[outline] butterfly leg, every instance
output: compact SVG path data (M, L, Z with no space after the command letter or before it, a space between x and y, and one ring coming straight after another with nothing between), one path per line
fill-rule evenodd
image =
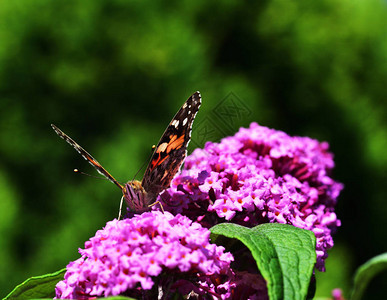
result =
M149 208L155 205L159 204L160 207L163 213L164 213L164 209L163 206L160 201L157 201L153 203L148 206Z
M124 196L121 197L120 205L119 209L118 220L120 220L121 216L122 209L124 198Z

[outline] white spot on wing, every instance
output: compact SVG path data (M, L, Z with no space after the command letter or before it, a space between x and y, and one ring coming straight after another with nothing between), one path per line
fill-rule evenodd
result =
M163 143L160 145L159 146L157 149L157 152L164 152L166 149L168 145L168 143L164 142L166 143Z
M185 126L188 120L186 117L183 121L183 126Z
M174 121L170 124L173 126L176 128L177 128L179 124L179 120L175 120L177 119L173 120Z

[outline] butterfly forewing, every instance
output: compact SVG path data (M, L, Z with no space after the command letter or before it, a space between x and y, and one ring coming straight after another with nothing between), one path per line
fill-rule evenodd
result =
M201 104L201 96L199 92L196 92L186 101L174 117L163 134L152 156L141 183L135 180L129 182L123 186L108 172L102 166L99 162L95 159L75 141L53 124L50 124L57 134L68 143L88 161L97 171L119 187L123 191L123 196L130 210L136 212L142 212L148 210L154 201L156 201L157 195L169 186L172 179L176 174L181 166L186 156L187 148L191 136L192 124Z
M91 164L100 174L104 176L110 181L115 184L122 190L123 186L105 169L102 166L95 158L84 149L69 136L66 134L56 126L52 123L51 126L58 135L74 148L77 152L81 154L81 156Z
M156 197L160 192L169 187L171 181L178 171L186 156L187 148L191 136L192 124L201 104L201 96L199 92L195 92L183 105L174 117L166 129L159 142L153 154L149 164L146 170L142 181L142 185L149 195Z

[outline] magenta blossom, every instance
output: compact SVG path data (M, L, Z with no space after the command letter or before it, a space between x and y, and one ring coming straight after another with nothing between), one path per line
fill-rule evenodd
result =
M115 295L124 295L146 299L156 299L163 294L163 299L177 291L189 293L193 292L197 294L209 293L225 299L230 293L226 279L230 269L230 263L233 259L232 254L224 252L224 248L209 243L209 230L183 216L155 211L136 216L130 219L108 221L104 229L97 231L96 235L85 243L85 249L78 250L82 257L68 265L64 280L58 283L56 287L56 298L85 299Z
M180 213L187 216L208 228L218 223L227 221L251 227L263 223L285 223L313 231L317 239L317 268L324 271L324 261L327 256L327 250L333 246L332 234L340 224L334 211L337 198L344 185L333 180L330 176L334 165L333 156L329 151L329 145L307 137L292 137L281 131L278 131L252 123L249 128L241 128L235 136L225 138L219 143L208 142L203 149L196 149L186 160L183 172L173 180L171 187L159 197L165 209L175 214Z
M345 298L344 298L342 290L338 288L337 288L333 290L332 289L332 294L333 300L345 300Z

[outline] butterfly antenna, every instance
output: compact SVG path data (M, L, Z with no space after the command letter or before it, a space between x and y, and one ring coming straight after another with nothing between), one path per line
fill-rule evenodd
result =
M137 171L133 178L133 180L135 179L138 174L144 167L147 162L144 162L140 169ZM149 155L148 161L150 160L154 151L154 149L157 147L154 145L152 145L150 156Z
M81 171L78 169L76 168L72 171L75 173L76 173L88 176L93 178L100 179L108 180L107 178L95 176Z

